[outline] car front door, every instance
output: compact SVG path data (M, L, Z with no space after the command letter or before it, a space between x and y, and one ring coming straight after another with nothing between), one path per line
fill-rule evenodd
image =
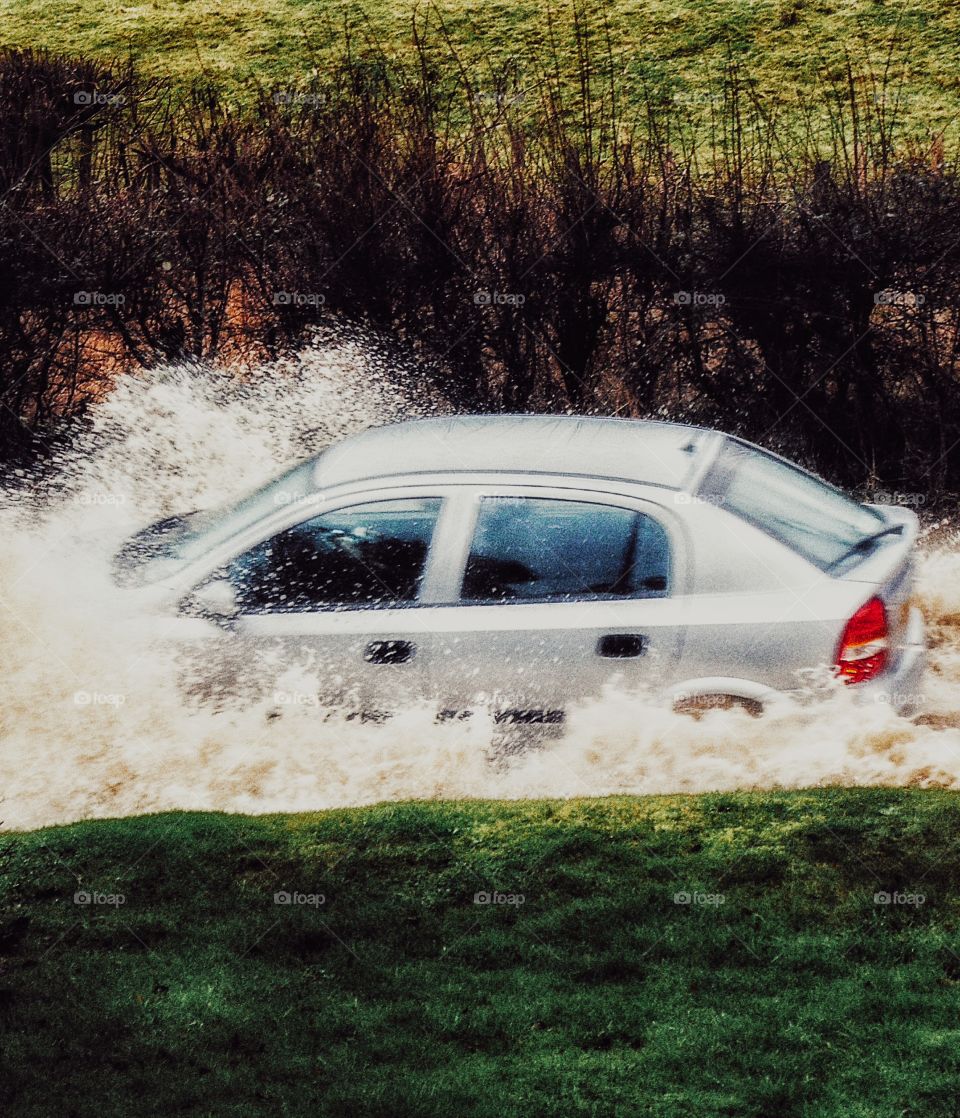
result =
M440 704L452 713L487 708L496 723L562 723L573 703L600 695L609 685L634 695L657 686L678 656L682 630L677 601L685 580L683 538L675 518L659 506L626 496L539 486L475 490L460 500L460 555L447 555L446 607L435 611L437 627L429 657Z
M236 693L242 698L271 698L275 707L302 705L339 710L352 717L377 719L424 697L430 688L422 636L431 626L423 611L423 592L430 586L433 544L444 503L443 496L433 492L361 500L313 514L237 552L182 599L180 630L189 648L188 669L201 699ZM210 606L222 594L223 609Z

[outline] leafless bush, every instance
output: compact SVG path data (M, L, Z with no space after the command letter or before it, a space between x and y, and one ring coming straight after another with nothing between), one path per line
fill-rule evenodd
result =
M476 410L565 410L680 417L721 425L798 455L840 480L944 488L960 481L960 399L956 390L960 312L960 174L939 143L922 148L902 134L895 87L851 66L844 81L824 86L821 111L804 130L772 119L744 76L732 68L692 122L684 102L651 88L640 105L623 99L609 47L578 24L579 85L566 81L555 51L538 65L468 69L444 41L417 40L416 65L400 65L373 49L349 50L323 80L261 91L252 105L237 109L204 85L179 95L126 71L16 51L0 54L0 436L9 455L27 450L129 365L177 358L272 354L296 345L308 326L333 316L372 326L416 354L456 405Z

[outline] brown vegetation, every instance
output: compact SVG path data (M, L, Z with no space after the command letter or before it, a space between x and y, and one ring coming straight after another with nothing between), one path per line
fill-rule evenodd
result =
M264 92L253 108L234 108L207 86L179 96L130 72L31 53L0 54L0 438L7 458L27 453L123 368L171 360L271 356L296 345L310 324L335 317L369 325L418 355L456 405L471 410L573 410L684 417L732 429L805 458L841 481L939 489L960 481L960 398L956 393L960 303L960 176L940 147L924 151L895 144L896 122L861 82L826 91L835 119L830 134L787 145L734 71L699 138L652 103L644 120L625 113L601 66L584 55L582 88L573 99L547 72L535 89L518 89L508 74L480 89L464 71L438 76L431 51L422 44L419 68L400 70L377 58L349 56L321 85Z

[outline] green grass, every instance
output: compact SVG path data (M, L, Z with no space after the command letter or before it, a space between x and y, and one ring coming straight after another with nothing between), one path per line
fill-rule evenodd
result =
M5 1115L233 1115L442 1116L582 1115L955 1117L960 1111L960 797L937 791L826 791L556 802L409 804L310 815L261 817L178 814L79 824L0 839L0 889L6 905L0 928L0 1107ZM74 904L77 889L124 895L123 906ZM524 896L523 905L477 905L474 894L492 889ZM325 895L323 906L274 904L275 891ZM879 889L925 895L923 905L873 903ZM723 904L674 904L679 891L723 896Z
M413 12L433 9L433 24L441 17L455 46L469 59L518 60L522 73L535 71L549 34L549 11L562 56L572 60L572 2L549 4L520 0L438 0L437 4L344 0L158 0L142 3L118 3L112 0L0 0L0 45L42 47L100 59L131 55L145 72L182 81L205 72L229 88L250 82L302 82L341 49L346 31L401 57L411 49ZM621 86L636 97L646 83L696 101L714 87L727 61L738 62L770 106L793 111L800 96L815 104L822 100L822 80L843 80L847 53L881 73L890 55L893 74L905 76L903 117L921 132L944 129L960 110L960 71L956 64L956 46L960 38L960 7L929 0L618 0L602 4L587 0L598 46L602 37L596 12L606 12Z

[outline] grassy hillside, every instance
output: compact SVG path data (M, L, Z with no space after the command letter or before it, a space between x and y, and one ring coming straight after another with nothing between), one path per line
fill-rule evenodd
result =
M6 1115L390 1115L485 1115L830 1116L956 1116L960 971L960 798L940 791L830 791L516 804L415 804L270 819L184 814L90 823L3 838L0 842L0 887L5 905L0 932L0 1106ZM523 902L475 904L475 894L494 891ZM279 891L298 892L313 902L276 904ZM77 891L97 895L99 903L75 904ZM875 903L877 892L897 894L891 903Z
M515 60L522 78L538 70L553 36L564 58L573 59L573 4L562 0L550 5L522 0L440 0L433 5L375 0L263 0L255 5L242 0L156 0L149 4L130 4L109 0L4 0L0 5L0 45L44 47L73 54L103 58L132 55L144 72L186 78L205 73L228 85L239 86L252 79L267 83L302 80L342 47L345 34L400 54L410 49L414 10L438 28L442 23L455 47L470 59ZM923 0L888 3L881 0L616 0L585 5L598 49L602 47L601 13L606 12L619 83L629 95L638 95L645 84L663 88L692 107L703 106L725 64L736 60L771 105L795 106L798 95L816 103L821 79L843 80L847 54L881 72L890 58L893 73L905 75L902 110L915 126L936 130L953 120L960 106L960 73L956 66L956 49L960 36L960 7Z

